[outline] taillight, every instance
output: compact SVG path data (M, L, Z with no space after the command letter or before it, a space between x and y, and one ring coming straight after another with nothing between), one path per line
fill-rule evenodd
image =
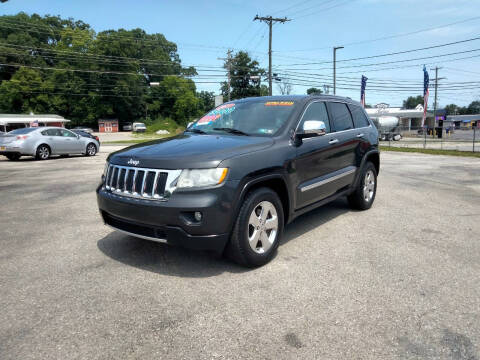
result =
M99 141L99 137L98 136L94 136L97 141Z
M15 138L18 140L24 140L28 138L28 136L26 135L19 135Z

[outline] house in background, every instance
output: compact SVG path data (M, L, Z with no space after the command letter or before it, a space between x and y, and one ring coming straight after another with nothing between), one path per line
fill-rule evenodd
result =
M119 130L119 124L118 119L100 119L99 118L98 123L99 132L104 133L118 132Z
M65 123L70 122L70 121L58 115L54 115L46 114L42 115L32 114L0 114L0 130L6 132L19 128L29 127L44 126L52 126L65 127Z

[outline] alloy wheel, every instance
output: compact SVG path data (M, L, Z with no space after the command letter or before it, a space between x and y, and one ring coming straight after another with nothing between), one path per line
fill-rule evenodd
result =
M38 149L39 154L40 158L43 160L48 159L48 158L50 154L49 149L45 146L43 146Z
M375 189L375 178L374 174L372 170L368 170L365 175L364 181L363 192L364 200L369 203L372 199L374 195Z
M262 254L268 251L274 243L276 239L278 231L278 217L276 208L270 201L263 201L255 206L250 215L248 223L248 238L249 244L252 250L259 254Z
M95 155L96 151L95 145L91 144L87 147L87 151L88 155L92 156Z

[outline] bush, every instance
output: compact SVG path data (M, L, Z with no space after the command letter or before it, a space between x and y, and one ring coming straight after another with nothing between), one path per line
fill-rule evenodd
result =
M159 130L165 130L169 131L170 134L174 135L184 131L186 129L185 128L177 124L176 122L169 118L157 118L156 120L150 121L147 125L146 123L147 127L146 133L154 134L155 133Z

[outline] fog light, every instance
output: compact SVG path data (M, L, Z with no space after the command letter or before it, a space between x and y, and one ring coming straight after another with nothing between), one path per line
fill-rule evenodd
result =
M202 219L202 213L197 211L194 213L194 217L196 221L200 222Z

